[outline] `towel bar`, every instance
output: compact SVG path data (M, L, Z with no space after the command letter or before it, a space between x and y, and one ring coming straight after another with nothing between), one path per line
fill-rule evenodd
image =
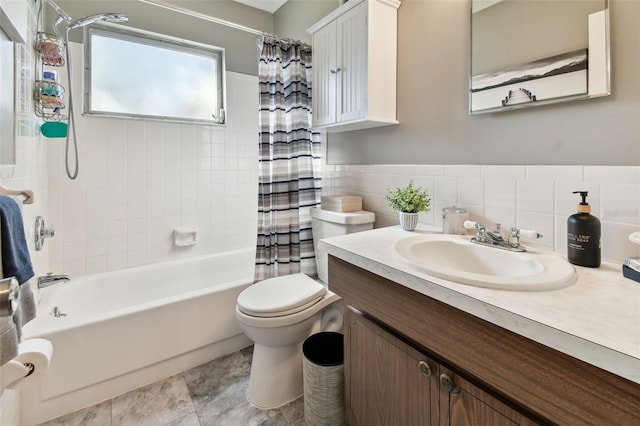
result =
M23 204L32 204L34 200L34 196L33 191L29 190L15 190L9 189L3 186L0 186L0 195L19 196L24 197Z

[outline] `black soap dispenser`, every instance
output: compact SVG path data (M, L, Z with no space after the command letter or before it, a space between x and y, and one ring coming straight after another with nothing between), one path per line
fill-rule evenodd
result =
M601 248L600 244L601 234L601 224L598 218L590 214L591 207L586 201L588 191L574 191L573 194L580 194L582 200L577 207L578 213L572 215L568 218L567 225L567 238L568 242L567 251L569 262L573 264L588 267L599 267L601 263Z

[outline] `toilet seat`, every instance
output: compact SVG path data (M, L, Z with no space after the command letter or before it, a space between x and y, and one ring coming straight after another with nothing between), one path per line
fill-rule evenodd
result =
M315 304L323 298L327 291L325 287L303 273L289 275L272 278L253 284L241 292L237 299L237 305L240 311L248 315L258 317L276 317L290 315L304 310Z

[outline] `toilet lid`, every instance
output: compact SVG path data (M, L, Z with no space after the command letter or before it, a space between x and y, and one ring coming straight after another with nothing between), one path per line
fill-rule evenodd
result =
M300 273L268 279L254 284L241 292L237 299L238 308L245 314L260 317L272 317L289 315L303 310L313 305L323 298L327 289L321 284L304 274Z

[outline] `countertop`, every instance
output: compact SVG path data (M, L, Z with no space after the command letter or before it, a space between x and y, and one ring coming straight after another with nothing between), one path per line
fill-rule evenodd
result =
M637 383L640 383L640 284L622 276L621 264L605 262L598 268L575 267L578 276L575 283L563 289L548 291L516 291L487 289L461 284L430 276L415 269L401 259L394 249L394 245L401 239L434 232L432 228L420 226L413 232L404 231L398 226L382 228L320 240L320 249L334 256L406 287L535 341ZM534 251L563 255L534 247Z

